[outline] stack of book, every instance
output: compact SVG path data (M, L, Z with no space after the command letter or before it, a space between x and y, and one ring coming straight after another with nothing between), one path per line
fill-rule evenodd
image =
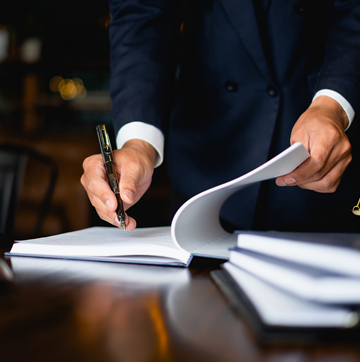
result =
M290 341L329 339L344 340L358 339L360 335L360 316L358 310L360 303L360 234L291 233L271 232L243 232L238 234L237 246L230 251L230 260L223 265L223 270L213 272L212 277L236 310L240 312L261 339L272 342L289 340Z

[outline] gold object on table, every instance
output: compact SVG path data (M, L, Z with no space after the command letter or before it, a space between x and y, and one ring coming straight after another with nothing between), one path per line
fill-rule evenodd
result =
M360 205L359 207L360 203L360 198L356 206L355 205L352 209L353 214L354 214L358 216L360 216Z

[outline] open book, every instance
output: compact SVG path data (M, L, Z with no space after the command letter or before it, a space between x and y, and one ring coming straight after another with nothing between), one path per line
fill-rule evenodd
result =
M181 206L173 218L171 227L139 228L132 232L128 232L112 227L96 227L49 237L16 242L8 255L13 256L25 256L90 260L136 263L188 266L194 255L227 260L229 256L229 249L235 246L237 241L237 235L226 232L221 226L219 219L220 208L231 195L240 190L255 183L287 174L296 168L310 156L301 143L296 143L269 161L252 171L238 178L205 191L193 197Z

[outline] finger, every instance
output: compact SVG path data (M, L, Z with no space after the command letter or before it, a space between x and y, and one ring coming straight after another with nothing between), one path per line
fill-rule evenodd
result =
M307 182L298 186L304 189L312 190L321 193L331 193L335 192L341 180L342 175L348 165L348 162L339 162L326 174L319 180Z
M313 141L308 145L309 149L308 150L311 156L296 169L288 174L280 177L276 181L277 186L293 186L320 179L331 169L336 162L336 156L333 151L334 144L328 144L328 139L325 137L317 136L315 141Z
M117 227L120 227L120 223L118 221L116 213L110 214L110 217L108 213L104 213L96 209L96 211L99 217L104 221Z
M116 211L117 205L116 198L107 181L107 177L104 170L102 163L96 162L92 162L91 164L87 164L84 168L84 174L81 179L81 182L83 185L93 206L97 208L100 204L99 205L98 198L110 211Z
M315 182L323 179L323 177L329 173L331 169L335 167L337 164L341 164L340 168L344 171L352 159L351 152L351 148L347 147L347 143L345 142L343 147L337 147L332 150L327 157L327 153L321 153L321 157L317 155L317 149L312 153L311 157L302 164L295 170L287 175L280 177L275 181L278 186L291 186L307 184L311 182Z
M133 205L136 201L136 196L138 187L144 176L144 172L138 163L129 162L121 165L121 172L119 185L120 189L120 195L125 204L129 206Z
M91 203L94 207L99 216L104 220L113 224L116 220L117 216L115 211L116 211L116 202L117 204L116 197L114 201L115 207L115 208L111 209L105 204L99 198L94 195L92 195L90 199Z
M100 211L96 210L100 218L105 221L117 227L121 228L120 222L116 213L114 212L108 213L104 213ZM136 223L135 219L134 219L126 214L125 215L125 220L126 230L129 231L133 231L136 227L137 223Z
M337 163L326 175L319 180L306 183L298 186L302 188L322 193L331 193L336 191L338 187L341 180L343 174L349 164L351 160L350 156L350 161L348 158L342 162Z
M131 217L127 215L126 216L126 221L125 219L126 227L126 231L133 231L136 227L137 223L136 223L135 219L134 219Z
M314 181L317 179L321 179L334 165L337 161L337 155L331 152L334 150L328 145L323 142L317 142L311 150L311 154L310 158L303 163L299 167L289 174L284 176L283 180L286 185L295 184L299 185L305 182Z
M133 231L136 227L137 224L136 223L135 219L134 219L126 214L125 220L126 230L127 231ZM120 228L121 228L121 225L119 220L116 214L115 215L114 225Z

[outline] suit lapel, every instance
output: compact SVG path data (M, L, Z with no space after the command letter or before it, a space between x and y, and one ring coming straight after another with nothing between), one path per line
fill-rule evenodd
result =
M261 72L269 82L272 82L272 78L268 66L262 44L261 38L259 32L254 6L252 0L221 0L224 8L231 22L238 34L243 44Z

